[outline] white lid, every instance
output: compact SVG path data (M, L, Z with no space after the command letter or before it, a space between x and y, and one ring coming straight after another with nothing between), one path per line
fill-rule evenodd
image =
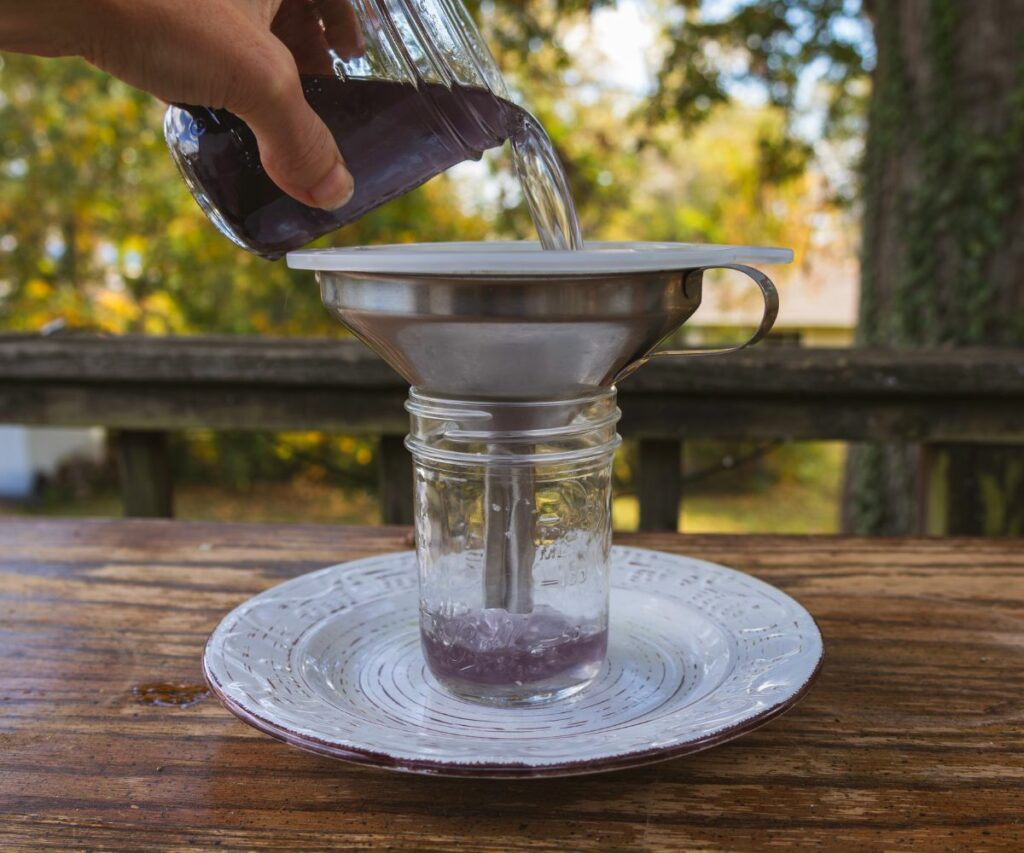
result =
M486 242L449 242L384 245L337 249L300 250L287 253L288 266L295 269L353 273L436 275L566 276L649 272L715 266L734 263L767 264L790 263L793 258L792 250L783 248L683 243L631 242L588 242L582 251L543 251L537 241L490 241Z

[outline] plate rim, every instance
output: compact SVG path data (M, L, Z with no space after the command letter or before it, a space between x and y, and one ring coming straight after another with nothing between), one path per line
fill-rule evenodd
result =
M455 778L545 778L586 775L649 765L700 752L733 740L761 727L795 707L807 694L821 672L825 655L824 638L817 620L801 603L784 591L746 572L696 557L630 545L613 547L627 550L651 552L694 561L765 584L794 603L806 614L818 637L818 654L813 669L804 682L786 697L745 719L696 739L677 744L654 747L595 758L536 764L514 761L495 763L406 758L352 744L344 745L312 735L299 733L282 724L263 718L230 697L209 667L212 644L219 629L238 609L257 597L286 584L366 560L403 556L416 553L406 550L374 555L331 565L287 579L251 596L227 613L216 625L206 641L202 658L202 673L205 681L222 705L239 720L281 742L304 751L353 764L397 772Z

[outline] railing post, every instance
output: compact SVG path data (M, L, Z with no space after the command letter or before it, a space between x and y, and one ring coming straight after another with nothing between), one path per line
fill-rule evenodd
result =
M125 517L156 518L173 518L173 488L168 446L168 436L166 432L149 430L122 430L116 434L116 451Z
M922 532L932 535L976 536L1018 536L1024 528L1024 445L1005 444L999 445L945 443L930 446L925 459L925 477L928 485L926 527Z
M639 527L641 531L676 531L679 526L679 507L682 496L682 442L678 440L640 439L639 447L638 497L639 501Z
M944 466L947 461L944 457L939 446L926 443L918 446L917 482L917 502L914 534L922 536L940 534L944 532L947 497Z
M403 436L383 435L380 440L378 455L378 477L380 509L382 522L386 524L409 525L413 523L413 490L412 459L405 447Z

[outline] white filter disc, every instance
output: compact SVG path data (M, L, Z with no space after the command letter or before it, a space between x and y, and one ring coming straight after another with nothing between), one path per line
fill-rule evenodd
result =
M295 269L362 274L410 274L420 276L463 276L534 277L538 276L567 277L666 271L719 266L726 264L784 264L793 261L793 251L783 248L685 243L631 242L588 242L583 250L567 251L543 250L537 241L490 241L486 242L449 242L384 245L349 248L293 251L287 255L288 266Z

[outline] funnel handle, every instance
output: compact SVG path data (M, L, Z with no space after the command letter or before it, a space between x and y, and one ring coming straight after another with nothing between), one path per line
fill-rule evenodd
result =
M715 346L655 351L626 367L616 378L617 382L629 375L652 358L670 356L700 356L717 355L739 351L756 343L766 336L773 327L779 311L778 292L773 282L762 272L749 266L738 264L724 264L714 266L704 267L694 272L702 272L712 269L728 269L745 273L758 287L764 300L764 311L759 325L751 337L741 344L729 346Z

